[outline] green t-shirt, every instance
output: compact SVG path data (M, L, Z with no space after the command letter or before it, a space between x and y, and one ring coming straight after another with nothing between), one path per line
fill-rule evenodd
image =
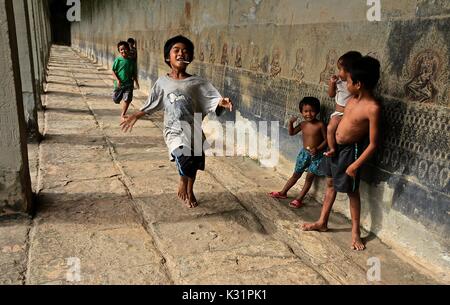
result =
M124 87L129 86L133 86L133 75L134 77L136 71L135 70L136 65L134 61L132 59L128 58L124 58L120 56L115 59L112 69L114 71L121 82L121 86ZM117 89L117 81L114 81L114 88Z

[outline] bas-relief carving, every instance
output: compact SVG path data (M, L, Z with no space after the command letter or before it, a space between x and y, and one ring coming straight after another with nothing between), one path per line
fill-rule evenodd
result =
M222 50L221 64L224 65L228 65L228 47L227 43L224 43Z
M242 58L241 56L242 50L240 45L239 44L236 48L236 54L235 63L235 67L240 68L242 67Z
M212 64L216 63L215 62L215 48L214 43L211 43L210 48L209 62Z
M281 73L280 56L280 51L279 49L275 49L273 53L273 57L270 66L270 73L271 77L275 77L279 75Z
M302 83L305 75L304 74L304 49L300 48L302 49L298 49L296 53L296 62L292 70L291 76L299 83Z
M439 55L434 50L428 49L420 53L413 59L412 63L411 80L405 84L405 92L406 96L409 100L421 103L430 103L435 101L436 96L439 92L435 82L439 74L442 61Z
M259 56L259 47L255 45L253 48L252 54L252 58L250 64L250 70L258 72L260 72L261 68Z
M319 83L322 84L327 84L328 80L336 73L337 58L337 54L336 50L333 49L328 52L326 59L326 64L325 68L321 73L320 75L320 79Z

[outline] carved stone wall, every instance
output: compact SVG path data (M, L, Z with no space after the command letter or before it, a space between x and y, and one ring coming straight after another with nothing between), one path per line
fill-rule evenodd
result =
M196 58L189 70L211 80L221 92L235 101L237 111L244 117L251 120L280 121L281 154L293 161L299 148L297 140L288 136L286 130L287 122L292 115L298 115L298 102L305 96L317 96L322 102L322 118L325 122L334 108L333 100L326 96L326 83L330 76L337 73L336 62L340 55L350 50L357 50L364 54L370 54L380 60L382 67L381 81L377 91L382 105L382 144L376 155L365 168L361 190L363 202L363 226L387 240L393 240L414 249L414 254L432 259L441 265L448 264L450 222L449 175L450 128L449 119L450 1L416 0L382 1L382 21L370 23L366 18L368 7L365 0L348 0L345 6L336 6L334 1L281 0L157 1L139 1L96 0L88 3L83 2L82 22L72 26L73 46L109 68L116 53L116 43L131 36L137 39L141 82L149 88L158 77L167 71L162 52L163 44L170 37L180 33L190 37L196 46ZM348 215L348 205L345 197L339 196L335 209ZM323 181L314 186L313 195L320 201L323 197ZM432 239L434 246L423 246Z

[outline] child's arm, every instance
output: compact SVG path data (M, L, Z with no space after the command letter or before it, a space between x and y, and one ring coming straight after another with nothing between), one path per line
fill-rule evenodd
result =
M134 78L134 83L135 81L137 90L141 89L140 88L140 86L137 76L137 74Z
M117 75L115 71L113 69L112 74L114 78L117 82L117 85L119 89L121 87L121 83L120 80Z
M371 107L368 111L369 111L369 132L370 142L368 146L357 160L348 167L346 171L346 174L352 177L355 177L358 169L372 156L376 149L378 145L378 141L379 127L378 127L380 112L380 107L376 105Z
M330 79L329 81L328 92L329 97L333 97L332 98L336 96L336 83L338 79L336 75L333 75Z
M294 116L289 121L288 127L288 131L290 136L293 136L297 134L301 131L302 127L302 125L301 123L294 128L294 124L298 119L298 118Z
M132 131L133 127L140 118L147 114L150 114L156 111L164 109L163 96L163 90L159 86L157 81L154 85L152 89L149 97L145 105L137 112L126 118L120 125L123 132Z

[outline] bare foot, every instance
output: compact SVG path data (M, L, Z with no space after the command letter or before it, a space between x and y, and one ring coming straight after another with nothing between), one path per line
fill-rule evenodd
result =
M186 201L187 203L188 201L189 206L192 208L196 208L198 205L197 200L194 194L192 193L193 194L188 194Z
M315 223L306 223L302 225L301 226L302 230L305 231L313 231L326 232L328 231L328 227L324 224L317 222Z
M363 251L365 248L365 246L362 241L359 235L360 234L352 234L352 244L351 249L354 250L359 251Z
M186 188L187 184L180 180L178 191L178 198L183 202L187 200L188 196Z
M328 151L324 153L324 156L329 157L333 157L335 154L335 150L333 149L332 149L328 150Z

